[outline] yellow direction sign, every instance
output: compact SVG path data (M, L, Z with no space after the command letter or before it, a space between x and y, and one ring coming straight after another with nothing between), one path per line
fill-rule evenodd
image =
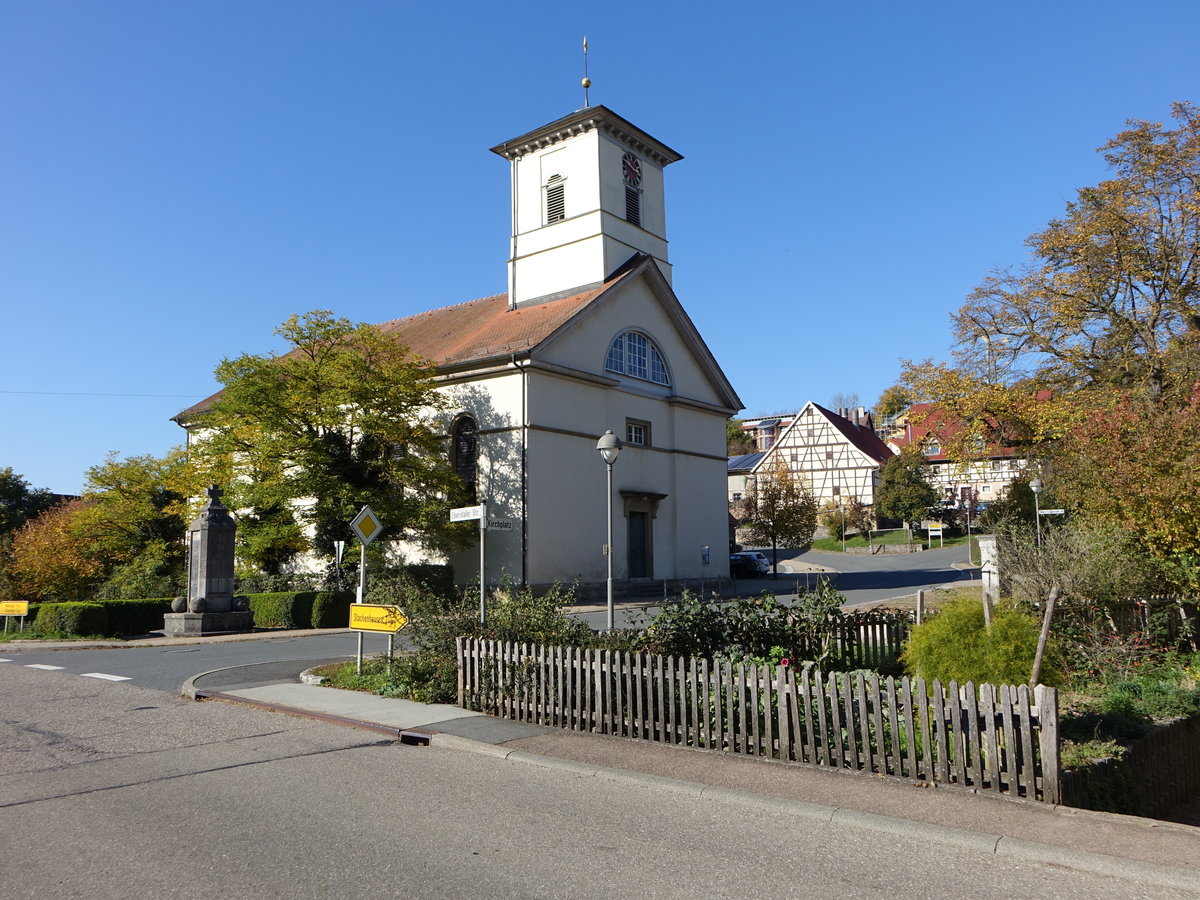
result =
M27 616L29 603L26 601L0 601L0 616Z
M354 630L389 633L396 633L408 624L408 618L399 607L392 605L360 604L355 603L350 605L350 614L349 627Z

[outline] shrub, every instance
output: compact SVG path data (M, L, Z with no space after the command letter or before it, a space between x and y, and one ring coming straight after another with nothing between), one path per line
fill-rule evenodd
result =
M947 603L936 616L911 630L902 659L909 672L923 678L940 680L944 684L952 680L960 682L1011 684L1027 683L1031 672L1040 630L1038 619L1013 607L997 607L993 612L991 628L985 629L982 602L976 599L958 598ZM1042 682L1050 686L1062 682L1061 657L1052 643L1047 649L1042 671Z
M139 635L162 629L164 625L164 614L170 613L172 599L168 598L113 600L104 601L102 605L106 608L108 621L108 634L117 635Z
M101 603L78 601L57 603L40 603L33 627L36 632L46 635L57 634L72 636L106 635L109 628L108 609Z
M349 608L355 596L351 593L345 592L324 591L316 593L312 601L311 622L311 628L338 628L347 626L349 619Z
M248 596L249 607L253 614L254 627L265 628L308 628L313 618L313 608L317 592L311 591L281 592L253 594Z

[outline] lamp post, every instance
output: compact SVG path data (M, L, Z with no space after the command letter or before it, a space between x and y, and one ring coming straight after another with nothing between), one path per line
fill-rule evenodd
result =
M600 438L596 446L607 467L607 541L605 547L605 554L607 558L607 630L611 631L614 627L613 564L612 488L612 471L623 444L609 428Z
M1029 486L1034 495L1035 503L1035 515L1037 534L1037 546L1040 548L1042 541L1040 522L1040 493L1043 487L1043 483L1040 478L1035 478L1029 482Z

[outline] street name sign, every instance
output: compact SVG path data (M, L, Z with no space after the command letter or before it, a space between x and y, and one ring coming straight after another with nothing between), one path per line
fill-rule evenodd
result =
M1043 509L1038 511L1040 515L1061 515L1065 514L1065 509Z
M370 544L382 532L382 523L367 504L351 522L351 528L358 537L364 547Z
M465 507L450 509L450 521L454 522L476 520L480 519L484 514L484 505L477 505Z
M350 606L349 628L359 631L364 631L388 633L396 633L408 624L408 618L399 607L392 605L362 604L355 603Z
M514 531L514 521L512 518L498 517L489 517L487 520L487 530L493 532L510 532Z

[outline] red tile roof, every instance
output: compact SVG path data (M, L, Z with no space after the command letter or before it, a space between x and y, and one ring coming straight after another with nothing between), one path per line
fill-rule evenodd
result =
M438 369L445 369L532 350L550 337L603 293L640 270L650 258L639 254L623 266L604 283L593 290L549 301L510 309L507 294L500 294L428 311L379 324L380 330L407 346L413 355L428 361ZM222 394L218 392L174 416L173 420L182 424L209 408Z

